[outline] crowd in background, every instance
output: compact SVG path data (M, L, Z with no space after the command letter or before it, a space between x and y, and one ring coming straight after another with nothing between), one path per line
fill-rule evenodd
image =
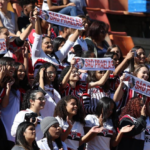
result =
M125 84L125 73L131 74L141 80L150 81L149 63L144 48L140 46L136 46L124 56L121 49L116 45L110 45L110 43L108 31L109 27L106 23L90 19L85 9L86 5L85 0L44 0L41 9L47 11L52 11L71 16L77 16L82 19L84 30L73 29L68 27L51 24L38 17L39 13L35 7L38 3L37 0L18 0L19 3L23 10L20 17L6 9L9 0L0 0L0 39L5 39L7 50L5 51L0 50L0 150L81 150L150 150L150 97L141 94L133 90ZM73 56L85 58L109 58L113 59L115 71L105 70L90 71L88 70L82 70L75 67L76 62Z

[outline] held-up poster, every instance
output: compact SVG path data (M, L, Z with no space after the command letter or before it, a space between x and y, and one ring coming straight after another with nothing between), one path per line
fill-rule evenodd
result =
M78 17L76 17L65 15L51 11L49 11L41 10L40 8L36 7L39 13L39 17L44 20L50 23L58 25L67 27L75 29L84 30L84 27L82 23L82 19Z
M83 70L87 70L91 71L102 70L102 71L105 70L111 70L111 71L115 70L115 67L113 63L113 59L109 58L88 58L74 57L76 62L75 65L76 68Z
M143 95L147 95L146 96L150 97L150 82L140 79L130 74L126 73L125 72L125 77L124 82L128 87L138 93L139 93ZM126 82L127 81L129 82Z
M0 54L3 54L7 53L7 49L5 39L0 39Z

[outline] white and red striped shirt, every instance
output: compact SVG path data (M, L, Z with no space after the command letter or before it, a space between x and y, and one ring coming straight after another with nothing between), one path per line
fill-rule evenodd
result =
M65 88L61 89L60 87L61 95L63 97L69 95L75 96L79 101L80 99L81 104L82 102L82 96L85 92L86 94L88 89L88 84L86 82L80 81L79 84L77 84L75 88L72 88L69 83L67 84Z
M84 137L84 132L83 125L79 122L74 122L70 133L69 134L66 140L64 141L67 146L68 149L73 150L77 150L79 146L79 142L81 139L83 135ZM63 130L63 132L65 132L69 126L67 122L68 121L65 121L61 118L57 116L56 118L58 121L60 126Z

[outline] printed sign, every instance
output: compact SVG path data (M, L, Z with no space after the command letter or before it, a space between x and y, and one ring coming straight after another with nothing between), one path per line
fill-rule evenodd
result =
M0 54L3 54L7 53L7 49L5 39L0 39Z
M124 83L131 89L143 95L145 95L149 97L150 97L150 82L140 79L130 74L126 73L125 74L125 79ZM127 80L128 82L129 83L126 82Z
M99 70L111 70L111 71L115 70L115 67L113 63L113 59L109 58L86 58L74 57L76 61L75 67L79 69L92 71Z
M75 29L84 30L84 27L82 23L82 19L78 17L76 17L65 15L51 11L49 11L41 10L40 8L36 7L40 14L39 17L48 22L54 24L67 27Z

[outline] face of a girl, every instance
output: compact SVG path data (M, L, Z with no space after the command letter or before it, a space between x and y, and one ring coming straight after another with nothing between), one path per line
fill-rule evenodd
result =
M36 136L35 126L34 128L34 126L30 126L28 127L27 127L24 133L25 138L28 142L28 140L34 141Z
M0 0L0 9L2 9L2 8L7 6L8 2L10 2L10 0Z
M70 81L79 81L79 77L80 73L77 68L73 68L69 78Z
M48 83L51 82L53 82L55 80L56 74L56 69L52 66L51 66L47 68L45 74L45 78Z
M137 58L139 59L139 63L142 64L144 64L146 60L146 58L145 53L143 49L139 49L135 52L137 52Z
M64 46L65 42L62 42L59 47L58 50L62 50L60 49Z
M7 70L7 74L10 76L13 76L15 70L14 65L14 61L10 62L5 64L8 64L6 66Z
M138 79L139 78L147 81L149 77L149 70L145 67L141 67L137 74Z
M113 59L115 62L115 69L119 64L119 59L118 55L114 55L113 58Z
M96 71L95 76L97 80L100 80L106 72L107 71Z
M107 118L109 118L113 112L114 108L114 104L112 103L109 108L108 112L107 113Z
M120 50L116 47L115 47L113 48L112 48L110 52L113 52L118 54L119 60L121 56Z
M17 76L19 80L23 80L25 76L26 70L25 72L25 67L22 65L20 65L17 72Z
M73 116L77 114L78 108L77 103L75 99L72 99L68 102L67 103L66 109L69 115Z
M53 46L52 46L50 38L46 37L45 37L42 42L42 47L43 51L47 54L51 54L53 51Z
M30 102L32 107L33 107L37 110L40 110L44 108L46 100L43 93L42 92L38 92L36 95L36 96L35 100L31 100Z
M61 132L60 127L58 123L57 123L53 125L49 128L49 132L53 140L54 140L60 137Z

